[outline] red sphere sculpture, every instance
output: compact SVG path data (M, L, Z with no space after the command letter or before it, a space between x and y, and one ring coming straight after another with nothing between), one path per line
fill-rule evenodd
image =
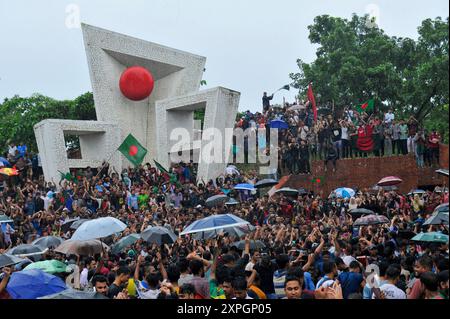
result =
M124 96L131 100L136 101L140 101L145 99L150 96L153 90L154 86L154 80L152 74L146 69L142 67L138 66L134 66L126 69L122 74L120 78L119 85L121 91Z

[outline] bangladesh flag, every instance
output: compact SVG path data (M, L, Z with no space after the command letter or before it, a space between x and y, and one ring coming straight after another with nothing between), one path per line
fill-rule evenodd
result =
M147 151L137 140L132 134L129 134L122 144L120 146L118 149L126 158L136 166L140 165L142 162L147 153Z
M374 109L374 100L372 99L357 107L357 111L360 113L364 112L373 111Z
M313 177L311 181L313 184L317 185L321 185L325 183L325 178L322 176L316 176L318 177Z
M155 160L154 161L155 165L159 171L160 170L162 173L166 173L169 174L169 172L159 163Z

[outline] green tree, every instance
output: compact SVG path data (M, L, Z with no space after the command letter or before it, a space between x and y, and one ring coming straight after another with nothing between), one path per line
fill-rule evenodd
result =
M84 120L96 120L96 116L92 92L88 92L72 100L59 101L39 94L34 94L27 98L15 96L10 99L5 99L0 105L0 111L2 115L0 119L0 147L5 148L9 142L13 142L18 143L22 142L26 144L30 151L37 151L36 142L33 129L34 125L45 119L61 119Z
M305 93L309 82L313 82L314 92L320 96L319 105L335 103L337 110L347 106L355 106L373 97L377 111L384 111L388 108L393 108L398 115L405 118L414 115L420 120L424 120L435 112L445 112L444 105L448 104L448 78L449 74L448 57L448 34L449 18L445 22L440 18L425 20L418 29L420 38L416 41L408 38L389 37L384 31L368 21L368 16L360 17L354 14L350 20L324 15L316 17L313 24L308 27L310 41L318 46L316 60L309 64L298 59L299 72L289 74L301 96Z

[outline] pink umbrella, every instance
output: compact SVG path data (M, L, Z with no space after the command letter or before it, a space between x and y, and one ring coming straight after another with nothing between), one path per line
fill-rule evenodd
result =
M377 184L379 186L393 186L399 184L403 182L399 177L395 176L389 176L381 179Z

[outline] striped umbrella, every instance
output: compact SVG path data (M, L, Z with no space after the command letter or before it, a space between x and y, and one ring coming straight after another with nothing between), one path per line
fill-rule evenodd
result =
M383 178L376 184L379 186L390 186L397 185L403 182L404 181L400 178L396 176L388 176Z

